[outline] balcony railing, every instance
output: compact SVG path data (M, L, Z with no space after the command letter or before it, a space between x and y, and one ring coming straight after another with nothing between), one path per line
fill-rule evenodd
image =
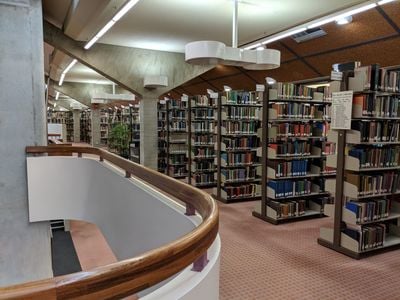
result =
M178 273L193 263L195 270L200 270L206 256L207 251L216 239L218 231L218 208L211 196L199 190L184 183L125 159L102 149L89 147L61 146L26 147L26 153L30 155L72 155L77 154L79 158L84 154L90 154L98 157L99 161L106 161L122 169L127 177L133 176L186 204L186 213L190 215L196 212L203 218L201 224L184 236L159 248L146 252L141 255L87 271L6 287L0 289L0 299L68 299L72 298L93 299L119 299L136 293L152 286Z

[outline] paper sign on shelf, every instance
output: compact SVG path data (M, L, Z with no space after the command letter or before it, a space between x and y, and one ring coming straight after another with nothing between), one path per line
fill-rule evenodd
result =
M218 93L217 93L213 92L215 93L210 93L210 98L215 99L219 98L218 97Z
M265 85L260 84L256 84L256 91L259 92L264 92L265 90Z
M332 93L332 100L331 129L340 129L347 130L351 129L352 109L353 91L345 91L341 92L336 92Z

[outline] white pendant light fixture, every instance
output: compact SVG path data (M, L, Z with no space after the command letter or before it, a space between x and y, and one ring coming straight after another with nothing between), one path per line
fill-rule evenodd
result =
M217 41L197 41L186 44L185 49L185 59L187 63L198 65L214 65L218 64L238 66L251 70L259 70L274 69L280 67L280 51L272 49L268 49L263 47L256 50L244 49L237 48L238 44L238 0L233 0L233 15L232 38L232 47L228 47L224 43Z

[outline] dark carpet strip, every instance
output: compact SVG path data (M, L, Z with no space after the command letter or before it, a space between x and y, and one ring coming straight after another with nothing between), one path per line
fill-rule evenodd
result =
M81 266L73 243L70 232L60 231L53 231L52 248L52 263L54 276L59 276L81 271Z

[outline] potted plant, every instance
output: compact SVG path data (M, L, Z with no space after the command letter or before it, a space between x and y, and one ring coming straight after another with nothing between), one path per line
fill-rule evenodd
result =
M109 150L125 158L129 159L129 129L127 124L120 123L114 126L113 126L109 135Z

